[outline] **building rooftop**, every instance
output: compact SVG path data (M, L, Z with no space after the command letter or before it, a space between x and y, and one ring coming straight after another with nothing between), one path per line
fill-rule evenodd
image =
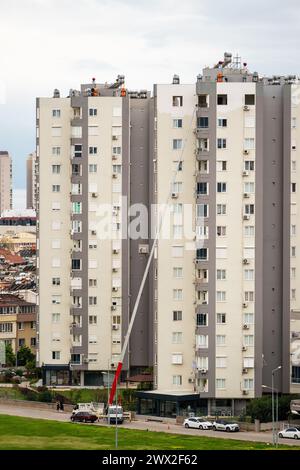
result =
M7 306L33 306L36 304L28 302L15 295L9 294L1 294L0 292L0 307Z

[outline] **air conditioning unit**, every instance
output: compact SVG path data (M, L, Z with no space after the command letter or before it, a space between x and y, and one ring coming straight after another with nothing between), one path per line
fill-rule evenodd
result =
M243 264L247 265L248 263L249 265L249 260L247 259L243 259Z
M117 139L118 141L118 136L114 135L112 136L112 140L116 141Z
M89 362L88 358L84 358L83 361L83 363L88 364Z
M174 199L178 198L178 193L174 192L172 194L172 198Z
M195 379L191 378L189 378L188 381L190 383L194 383L195 381Z
M112 160L117 160L118 156L116 155L112 155Z
M245 302L241 305L243 305L243 308L247 308L248 307L248 303Z
M113 325L112 326L113 331L114 330L118 330L119 329L119 325L115 324Z
M119 364L115 363L111 363L111 368L117 368L117 365Z
M245 149L244 151L243 149L243 154L245 155L249 155L250 151L249 153L249 150Z
M139 254L148 254L149 252L149 246L147 245L143 246L140 246L138 252L139 250Z
M118 175L118 174L114 172L113 174L112 172L112 178L116 179Z
M250 194L248 193L244 193L243 196L245 198L249 198L250 196Z
M115 292L119 291L118 290L118 287L112 287L112 291Z
M243 395L248 395L249 393L249 391L244 389L243 392L242 390Z
M117 307L116 305L112 305L111 308L112 311L114 311L118 308Z
M205 368L201 369L200 370L201 375L202 374L206 374L207 373L207 369L203 369Z
M250 220L250 215L249 214L245 214L243 217L243 220Z
M245 105L243 108L244 111L249 111L250 109L248 105Z
M120 250L118 249L113 249L113 254L118 254Z
M243 327L244 330L247 330L251 327L247 324L244 324Z
M243 171L242 175L245 176L249 176L249 172L247 171Z
M117 267L113 267L112 270L113 272L117 272L118 270L118 268Z
M91 230L91 234L93 235L97 235L97 231L95 230Z
M248 373L248 369L247 368L243 368L242 371L243 374L247 374Z
M118 211L117 210L113 210L112 213L113 216L117 216L118 215Z
M93 191L92 196L93 198L97 198L98 197L98 193L94 192Z
M242 352L243 350L244 352L247 351L247 347L245 346L243 346L242 348Z
M208 304L207 301L203 301L202 304L203 305L207 305Z

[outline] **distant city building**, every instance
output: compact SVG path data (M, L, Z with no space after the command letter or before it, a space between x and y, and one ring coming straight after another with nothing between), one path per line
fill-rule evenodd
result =
M37 182L36 159L36 153L34 152L28 155L26 163L26 178L27 183L26 192L26 205L27 209L36 209L37 191Z
M10 235L14 232L30 232L35 233L36 229L36 212L32 209L25 209L20 211L14 210L7 210L2 213L0 219L0 234L4 235L9 233Z
M6 151L0 151L0 213L13 207L12 190L12 164L10 154Z
M4 340L5 344L10 344L14 352L18 351L23 346L29 347L36 354L36 306L34 303L28 302L15 295L9 294L0 294L0 340Z

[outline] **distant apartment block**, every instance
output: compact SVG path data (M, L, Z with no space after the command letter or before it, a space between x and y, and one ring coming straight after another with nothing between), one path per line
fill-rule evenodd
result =
M38 192L37 181L37 172L36 157L36 153L34 152L29 154L26 161L26 204L27 209L32 209L36 210L37 190Z
M4 211L12 208L13 203L12 198L12 164L10 154L6 151L0 151L0 215Z

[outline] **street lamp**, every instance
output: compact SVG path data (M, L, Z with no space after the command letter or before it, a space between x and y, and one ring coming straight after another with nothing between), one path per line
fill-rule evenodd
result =
M276 388L265 385L262 385L262 388L271 390L272 392L272 428L273 442L273 446L275 442L275 434L274 415L274 411L273 413L274 408L273 391L276 391L276 407L277 411L276 416L277 422L278 420L278 389ZM276 427L277 429L277 424Z
M272 370L272 418L273 438L273 444L274 446L276 442L276 447L278 444L278 440L277 435L275 440L275 429L274 425L275 417L274 396L274 378L275 372L276 372L282 368L282 367L280 364L279 366ZM276 412L276 430L278 426L278 391L277 389L277 393Z

